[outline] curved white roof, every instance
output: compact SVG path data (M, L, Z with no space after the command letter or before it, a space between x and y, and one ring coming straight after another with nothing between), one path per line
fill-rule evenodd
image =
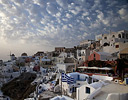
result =
M103 86L104 84L105 83L101 81L99 82L95 82L90 84L90 86L96 89L97 89Z
M68 73L67 75L72 77L77 75L89 77L87 74L83 74L76 72L72 72L74 73Z
M75 100L71 98L66 96L62 95L62 98L61 96L57 96L49 100Z

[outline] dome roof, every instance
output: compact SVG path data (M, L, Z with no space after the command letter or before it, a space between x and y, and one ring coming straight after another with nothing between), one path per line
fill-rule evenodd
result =
M11 56L15 56L13 53Z
M22 53L21 56L27 56L27 53Z

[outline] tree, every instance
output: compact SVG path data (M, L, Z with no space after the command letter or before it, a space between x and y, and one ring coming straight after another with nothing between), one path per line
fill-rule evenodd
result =
M128 68L128 62L127 64L128 60L126 59L119 59L115 60L117 61L117 70L120 78L121 76L122 80L124 79L125 69L126 68Z
M88 64L89 67L94 67L92 66L101 67L103 65L103 61L97 60L91 60L93 61L89 61Z

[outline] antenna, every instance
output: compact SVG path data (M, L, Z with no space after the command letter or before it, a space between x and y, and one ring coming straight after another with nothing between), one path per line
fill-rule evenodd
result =
M111 33L111 29L109 33L110 35Z
M10 52L10 57L11 55L11 50Z
M11 50L9 55L6 56L11 56Z

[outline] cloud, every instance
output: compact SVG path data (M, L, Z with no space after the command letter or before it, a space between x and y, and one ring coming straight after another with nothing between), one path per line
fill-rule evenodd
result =
M124 9L126 8L121 8L118 12L120 16L124 21L128 22L128 10Z
M101 8L103 6L99 3L101 3L101 0L95 0L94 3L94 4L91 9L92 10L96 10L97 8Z
M97 10L98 13L97 18L100 18L98 19L103 20L104 16L104 15L101 11Z
M69 27L73 28L74 27L70 24L69 23Z
M71 14L67 13L66 16L67 18L71 18L73 16Z
M69 10L72 14L76 15L82 10L80 6L75 6L75 8L70 10Z
M61 15L61 13L59 11L57 14L56 12L56 17L60 17Z
M102 12L98 10L97 11L98 14L97 17L101 23L102 22L104 25L109 26L110 26L111 17L113 16L109 17L106 17L105 19L103 12Z
M68 0L56 0L56 1L60 7L61 6L63 9L67 9L68 5Z
M89 12L85 12L81 15L86 16L90 15L89 14Z
M89 33L84 32L83 36L86 37L88 34Z
M106 2L108 5L108 7L112 7L116 5L117 3L118 5L118 1L113 1L113 2L110 0L106 0Z
M65 18L61 19L66 22L69 20Z
M86 19L90 21L92 19L90 17L86 17L88 18Z
M90 24L89 28L91 28L95 29L100 28L101 24L99 21L100 20L98 20L94 21L94 22Z
M47 2L47 8L46 9L49 14L54 15L58 13L58 9L57 8L55 4L54 6L54 4L49 2L48 4Z

